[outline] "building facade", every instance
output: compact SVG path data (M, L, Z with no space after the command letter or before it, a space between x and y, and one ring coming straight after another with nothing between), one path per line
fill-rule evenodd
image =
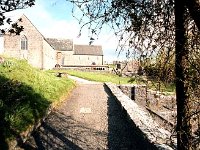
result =
M74 45L73 41L68 39L61 39L45 38L31 22L24 14L17 22L18 26L23 26L24 30L19 35L15 35L8 32L2 37L1 42L1 48L0 52L8 56L17 58L22 59L27 59L28 63L35 67L42 69L50 69L54 68L57 63L61 66L76 65L80 66L91 65L95 64L96 65L103 65L103 52L101 46L85 45Z

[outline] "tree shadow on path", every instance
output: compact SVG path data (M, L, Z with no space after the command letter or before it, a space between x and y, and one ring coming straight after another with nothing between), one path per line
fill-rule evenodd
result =
M127 113L118 102L115 97L115 96L112 95L110 89L108 89L108 87L104 85L104 88L108 96L108 102L107 100L108 106L108 149L114 150L118 149L133 150L147 150L156 149L148 140L144 137L142 132L135 126L134 122L128 119Z
M76 120L71 116L68 116L62 113L63 112L55 111L57 112L53 112L49 115L52 116L48 118L42 124L38 130L32 133L32 137L33 138L26 142L35 143L35 147L40 150L46 150L46 149L50 150L61 149L71 150L92 149L96 149L95 147L89 139L94 138L93 141L97 142L99 140L98 139L94 137L101 137L101 136L105 137L108 135L104 132L102 132L88 127L83 124L83 123ZM98 148L103 149L99 143L97 150Z
M37 130L33 132L32 137L26 142L33 144L36 149L43 150L53 150L57 149L78 150L83 149L87 150L90 149L101 150L105 149L116 150L120 149L127 150L149 150L154 149L150 143L144 138L142 132L135 127L134 123L127 119L126 113L122 108L117 102L114 97L106 86L102 88L105 93L106 100L101 101L100 102L101 98L97 99L96 107L100 107L99 103L104 104L100 106L107 107L105 112L100 109L102 112L101 117L104 117L108 119L102 119L98 123L102 124L101 129L94 129L94 126L85 122L81 120L77 121L82 117L78 118L74 118L70 111L56 110L50 113L50 114ZM71 106L78 105L75 101L71 101L72 105L68 105L69 103L65 105ZM67 106L67 109L74 109ZM89 115L95 115L93 114L86 114ZM64 110L66 107L64 104ZM96 113L101 113L100 111ZM92 121L97 121L96 119ZM107 122L102 122L103 120ZM78 109L77 107L74 108Z

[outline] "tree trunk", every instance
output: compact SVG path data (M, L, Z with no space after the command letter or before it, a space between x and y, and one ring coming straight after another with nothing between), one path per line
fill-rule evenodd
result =
M196 26L197 25L199 31L200 29L200 3L199 5L200 1L198 0L186 0L186 5L189 11L190 15L195 22Z
M186 0L175 0L175 18L176 32L175 30L176 39L175 56L176 54L175 63L176 83L176 89L177 109L177 149L180 150L187 150L191 149L191 141L190 143L191 137L191 126L189 116L190 111L189 100L189 91L187 78L188 66L187 61L188 63L188 52L189 52L186 45L186 29L184 23L185 25L185 18L184 13L185 15L186 9L185 4Z

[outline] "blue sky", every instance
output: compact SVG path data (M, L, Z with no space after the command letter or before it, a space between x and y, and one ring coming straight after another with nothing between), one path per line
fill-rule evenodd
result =
M72 3L68 2L65 1L67 0L36 0L36 4L33 7L22 10L19 10L12 13L16 14L14 15L19 14L19 15L24 13L32 22L45 37L73 39L74 43L79 44L88 44L89 42L88 31L87 29L83 30L81 37L78 37L80 26L77 21L72 15ZM104 28L98 39L92 44L97 45L102 45L104 53L104 60L109 61L120 59L123 59L123 56L117 57L119 54L115 51L117 46L118 42L117 38L114 37L112 31L111 33L110 29ZM77 16L81 15L80 11L77 8L75 12Z

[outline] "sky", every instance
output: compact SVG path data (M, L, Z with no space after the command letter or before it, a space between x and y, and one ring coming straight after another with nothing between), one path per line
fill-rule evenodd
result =
M43 35L45 37L52 38L56 38L73 39L74 43L77 44L89 44L88 30L86 29L83 30L80 37L77 35L79 35L80 25L78 24L78 20L73 17L72 14L72 7L73 7L72 3L68 2L65 0L36 0L36 1L35 5L29 8L12 12L14 15L19 16L25 14L29 19ZM117 52L116 51L117 45L119 40L115 37L110 29L105 27L100 35L97 40L94 41L93 45L102 45L103 50L104 54L104 60L110 62L114 60L122 60L124 59L124 55L122 53L119 57ZM75 15L80 17L81 13L78 8L75 11Z

